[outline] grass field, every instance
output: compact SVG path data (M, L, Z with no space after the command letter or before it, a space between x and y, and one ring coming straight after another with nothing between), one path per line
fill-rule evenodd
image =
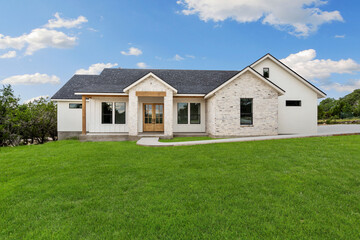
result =
M153 148L137 146L134 142L116 142L82 143L74 140L48 143L43 145L8 148L0 148L0 239L360 239L360 136L312 138L232 143L179 147Z

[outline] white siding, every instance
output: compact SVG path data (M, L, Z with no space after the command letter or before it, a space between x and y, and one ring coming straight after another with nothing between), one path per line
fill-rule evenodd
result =
M69 106L70 103L83 103L81 102L83 101L80 100L76 101L61 101L57 102L58 109L57 118L58 131L69 132L83 131L82 130L82 109L70 109ZM89 110L89 102L87 102L87 117L88 119L90 115ZM87 130L89 125L87 121Z
M206 119L205 112L206 114L205 107L206 109L205 100L201 98L174 98L173 109L173 128L174 132L204 132L206 131L205 126L206 128ZM177 121L177 103L200 103L200 124L189 124L191 123L185 124L178 124ZM188 117L190 118L190 114Z
M123 133L128 132L128 120L129 122L128 113L128 98L124 97L94 97L90 99L90 107L87 116L87 123L89 123L89 127L88 130L89 132L98 133L106 132L119 133ZM126 104L126 119L125 124L116 124L115 125L114 120L112 124L103 124L101 123L102 111L101 106L102 102L125 102Z
M266 59L254 66L255 70L262 74L263 72L263 68L268 67L270 70L270 75L269 79L281 88L287 92L278 98L278 104L279 108L278 113L279 114L278 118L279 124L278 128L279 134L298 134L317 133L317 94L311 89L299 80L283 69L276 63L269 59ZM301 100L301 107L286 107L286 100Z

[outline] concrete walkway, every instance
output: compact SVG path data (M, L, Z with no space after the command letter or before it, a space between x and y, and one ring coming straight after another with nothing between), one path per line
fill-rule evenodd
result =
M235 142L258 141L264 140L287 139L295 138L318 137L332 136L343 135L360 135L360 124L354 125L330 125L318 126L318 134L302 135L284 135L268 136L250 137L232 138L224 139L204 140L198 141L176 142L159 142L159 137L145 137L140 139L137 143L137 145L155 147L180 146L198 145L207 144L222 143Z

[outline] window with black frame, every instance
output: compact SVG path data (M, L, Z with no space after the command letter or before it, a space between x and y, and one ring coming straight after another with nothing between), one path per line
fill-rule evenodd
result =
M200 103L190 103L190 124L200 124Z
M270 72L269 73L269 68L263 68L263 75L265 78L269 78Z
M240 124L243 125L252 125L253 123L253 99L251 98L241 98L240 101Z
M116 102L114 103L115 107L115 124L125 124L126 122L126 103L124 102Z
M177 108L178 112L178 118L177 120L178 124L188 124L188 103L179 103L177 104L178 110Z
M113 103L111 102L102 102L102 124L112 124L112 117L113 107Z
M69 108L72 109L82 109L82 104L76 103L69 103Z

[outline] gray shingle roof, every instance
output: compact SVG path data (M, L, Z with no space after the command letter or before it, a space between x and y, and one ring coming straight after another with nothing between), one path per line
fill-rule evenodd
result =
M178 90L178 94L207 94L240 72L241 71L226 71L204 70L179 70L145 69L104 69L100 75L74 75L51 99L79 99L82 97L74 95L75 92L107 93L122 93L123 89L135 82L144 76L151 72L173 87Z

